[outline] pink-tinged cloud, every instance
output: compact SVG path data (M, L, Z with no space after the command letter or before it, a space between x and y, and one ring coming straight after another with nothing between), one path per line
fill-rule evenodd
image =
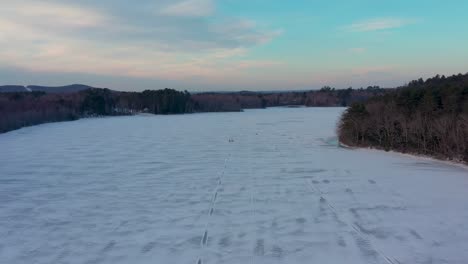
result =
M67 5L56 2L39 3L29 0L20 0L5 5L0 11L0 66L11 66L35 72L66 73L81 73L98 75L177 80L191 78L221 79L226 78L239 78L247 69L262 68L273 66L275 62L247 59L250 48L272 40L278 34L257 30L255 22L239 19L214 26L202 24L202 31L208 31L210 36L215 34L214 41L199 39L183 39L192 48L187 48L176 40L170 49L166 41L153 37L147 29L130 25L122 27L119 18L82 6ZM196 16L211 15L211 0L188 0L168 6L167 11L173 15ZM124 38L120 41L105 41L82 34L80 30L118 37L135 34L144 38ZM174 30L174 36L186 34L185 22L181 24L176 23L160 32L172 36L170 30Z
M18 21L22 21L26 23L36 23L38 26L41 25L52 27L83 28L103 26L109 18L93 9L76 6L58 3L34 1L20 1L7 1L7 3L2 3L2 10L1 12L3 17L9 17L14 15Z

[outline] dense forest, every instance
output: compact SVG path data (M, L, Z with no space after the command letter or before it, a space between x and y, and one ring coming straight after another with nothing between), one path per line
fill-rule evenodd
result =
M75 93L16 92L14 93L0 93L0 133L5 132L27 126L50 122L69 121L85 117L100 116L127 115L143 112L157 114L175 114L191 112L193 111L189 93L168 89L153 91L145 91L141 93L133 92L118 92L107 89L88 89Z
M401 87L382 96L372 98L363 103L355 103L346 111L342 118L338 128L340 142L350 146L370 147L401 152L428 155L437 158L468 162L468 74L448 77L438 75L425 81L421 79L410 82L407 86Z
M24 127L43 123L73 120L85 117L99 116L130 115L140 113L165 114L178 114L183 113L239 111L252 108L262 108L276 106L302 105L309 106L346 106L354 102L361 102L373 96L384 94L386 90L378 87L369 87L365 89L354 89L336 90L329 87L325 87L318 91L296 92L271 92L267 93L253 92L205 93L191 94L170 89L158 90L149 90L141 92L120 92L107 89L91 88L81 85L71 85L73 86L53 87L27 86L33 92L10 92L26 89L22 86L8 86L0 96L0 133Z

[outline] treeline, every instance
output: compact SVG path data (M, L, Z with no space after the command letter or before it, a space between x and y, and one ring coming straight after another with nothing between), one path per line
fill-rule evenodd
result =
M296 106L319 107L326 107L347 106L357 102L363 102L372 97L382 95L386 93L388 89L383 89L377 86L370 86L366 88L354 89L351 88L338 90L330 87L324 87L319 90L296 92L246 92L214 93L201 93L192 95L193 104L196 111L205 112L240 111L244 109L260 108L280 106Z
M24 127L43 123L73 120L85 117L99 116L130 115L138 113L167 114L174 114L200 112L215 112L240 111L244 109L261 108L277 106L302 105L307 106L347 106L354 102L361 102L373 96L385 94L386 90L378 87L369 87L365 89L351 89L337 90L329 87L325 87L318 91L292 92L267 92L198 93L192 95L186 91L180 92L172 89L156 90L148 90L141 92L120 92L107 89L94 88L73 92L73 89L83 89L87 86L77 85L47 89L52 92L37 91L29 92L6 92L0 93L0 133ZM58 93L64 89L67 93Z
M438 75L425 81L421 79L410 82L407 86L401 87L382 96L372 98L364 103L354 103L344 114L338 128L339 138L342 143L352 146L371 147L408 153L429 155L437 158L468 162L468 74L448 77Z
M143 112L157 114L175 114L193 112L192 105L189 93L168 89L153 91L145 91L141 93L133 92L119 92L106 89L90 89L74 93L56 93L34 92L6 93L0 93L0 133L9 131L23 127L35 125L48 122L69 121L85 117L100 116L125 115L129 115Z
M112 91L108 89L91 89L78 93L78 95L84 95L83 101L81 107L81 113L86 116L93 115L125 115L138 113L142 112L156 114L179 114L192 112L192 107L190 95L187 91L181 92L171 89L167 89L161 90L146 90L142 92L122 92Z

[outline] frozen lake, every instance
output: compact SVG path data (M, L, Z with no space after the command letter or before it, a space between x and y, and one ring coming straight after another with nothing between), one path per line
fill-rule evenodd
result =
M0 263L16 264L87 263L129 264L216 263L318 263L322 264L401 263L468 263L468 170L458 166L396 154L366 150L352 150L336 147L335 124L344 108L273 108L239 113L218 113L170 116L145 116L92 119L36 126L0 135Z

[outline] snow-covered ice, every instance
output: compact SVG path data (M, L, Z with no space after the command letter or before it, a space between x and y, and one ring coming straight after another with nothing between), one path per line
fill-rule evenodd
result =
M468 263L468 169L440 162L378 151L339 148L336 143L335 124L343 108L274 108L265 110L252 110L241 113L217 113L171 116L145 116L90 119L31 127L0 135L0 263L11 264L50 263L152 263L322 263L338 264L369 263Z

